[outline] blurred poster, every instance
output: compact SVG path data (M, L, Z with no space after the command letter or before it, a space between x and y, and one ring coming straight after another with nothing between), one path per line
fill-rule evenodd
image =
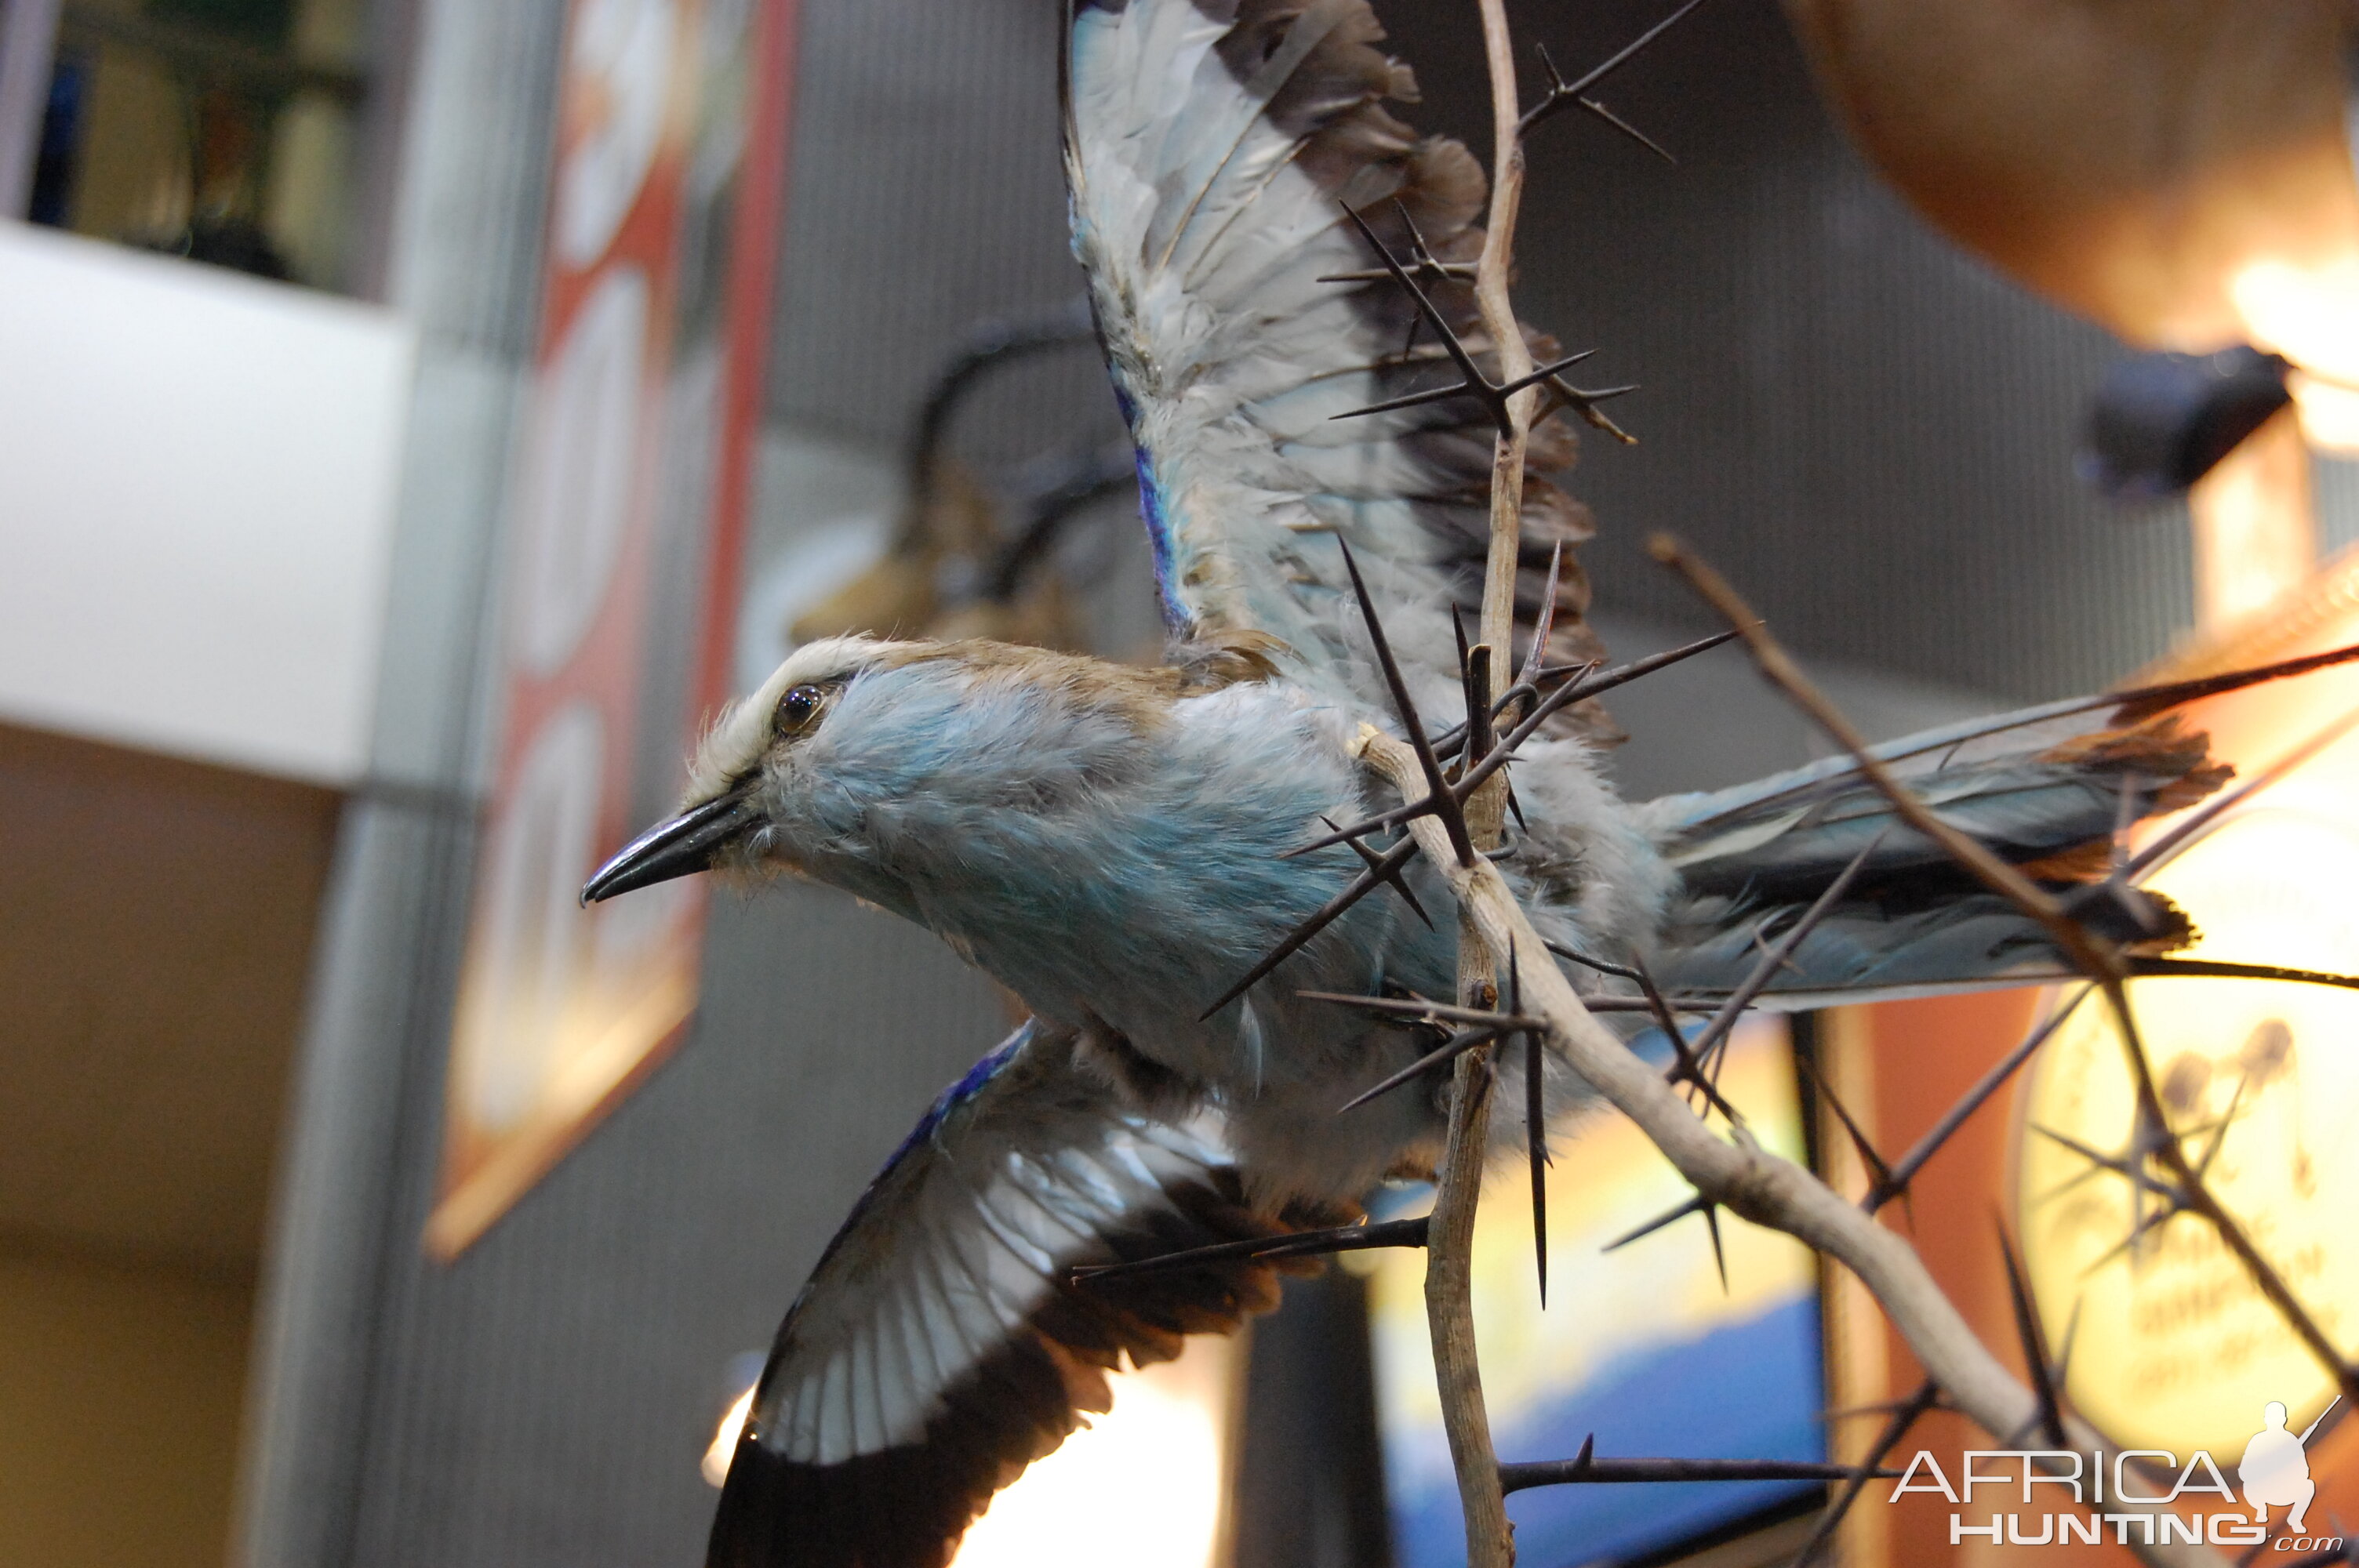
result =
M594 866L674 801L682 759L704 714L725 696L741 541L762 394L791 72L792 0L570 0L543 276L544 314L534 383L516 445L496 647L500 734L453 1023L440 1190L425 1240L445 1258L469 1245L659 1061L694 1007L703 906L697 885L678 882L583 911L576 893Z
M2203 1219L2167 1208L2099 1163L2108 1159L2136 1163L2136 1099L2125 1046L2107 1010L2081 1005L2034 1060L2018 1102L2014 1190L2030 1285L2049 1333L2072 1337L2064 1390L2078 1411L2115 1444L2175 1452L2240 1453L2270 1402L2283 1403L2298 1433L2331 1406L2337 1386ZM2359 1182L2359 992L2337 987L2228 977L2133 979L2126 991L2165 1118L2212 1191L2347 1357L2359 1355L2359 1247L2353 1244ZM2343 665L2202 700L2185 715L2244 783L2263 784L2201 831L2174 844L2182 818L2144 824L2135 843L2162 854L2144 883L2190 912L2201 935L2176 957L2346 974L2359 969L2359 667ZM2359 643L2359 557L2349 557L2239 634L2179 656L2155 676L2191 679Z
M1820 1314L1815 1258L1799 1241L1723 1215L1724 1285L1703 1220L1693 1217L1609 1252L1605 1245L1692 1197L1692 1191L1631 1122L1602 1109L1558 1141L1548 1179L1550 1276L1547 1308L1537 1299L1528 1175L1520 1161L1501 1165L1486 1187L1474 1241L1473 1309L1488 1412L1501 1461L1571 1459L1593 1433L1599 1457L1717 1457L1818 1461L1825 1458ZM1423 1300L1424 1253L1407 1249L1377 1253L1369 1282L1379 1414L1399 1568L1458 1568L1466 1559L1460 1505L1440 1415ZM1791 1500L1821 1495L1818 1483L1571 1485L1522 1491L1506 1499L1523 1568L1563 1568L1645 1557ZM1720 1084L1765 1149L1800 1162L1805 1153L1795 1065L1784 1020L1758 1016L1737 1029Z

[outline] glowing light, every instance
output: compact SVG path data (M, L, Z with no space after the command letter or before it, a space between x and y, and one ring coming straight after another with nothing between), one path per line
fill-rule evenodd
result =
M755 1390L751 1384L729 1406L718 1423L712 1440L701 1459L701 1469L704 1481L715 1487L721 1487L725 1482L739 1437L749 1416Z
M2343 259L2308 266L2278 260L2258 261L2245 266L2230 280L2228 293L2253 341L2334 380L2359 383L2359 259Z
M2279 353L2311 374L2294 376L2290 382L2305 436L2314 447L2330 451L2359 454L2359 260L2345 259L2309 266L2274 259L2249 264L2231 279L2227 291L2252 342Z
M1114 1379L1114 1407L998 1495L962 1543L952 1568L1039 1568L1045 1564L1094 1563L1117 1555L1130 1568L1207 1568L1219 1545L1232 1346L1227 1341L1198 1339L1179 1361Z
M2288 379L2304 435L2313 448L2329 453L2359 456L2359 388L2298 373Z
M2031 1286L2052 1335L2078 1319L2066 1390L2092 1422L2120 1444L2235 1453L2256 1427L2264 1402L2279 1400L2305 1422L2327 1405L2333 1383L2260 1294L2244 1268L2199 1218L2182 1215L2155 1227L2136 1248L2115 1250L2148 1204L2054 1137L2022 1133L2017 1173ZM2330 988L2242 979L2135 980L2129 991L2167 1114L2208 1167L2207 1184L2243 1222L2299 1298L2326 1309L2359 1295L2359 1253L2348 1245L2351 1208L2359 1189L2359 1144L2343 1134L2359 1110L2359 994ZM2268 806L2234 816L2158 873L2151 884L2201 916L2202 935L2191 957L2267 961L2319 969L2345 969L2359 946L2359 923L2344 893L2359 875L2359 840L2343 823L2343 799L2289 782ZM2136 1103L2122 1047L2104 1010L2088 1005L2058 1032L2036 1064L2022 1111L2024 1127L2050 1129L2100 1152L2127 1147ZM2328 1315L2349 1352L2359 1341Z

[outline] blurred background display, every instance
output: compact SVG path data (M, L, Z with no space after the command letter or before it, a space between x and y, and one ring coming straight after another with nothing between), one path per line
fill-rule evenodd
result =
M26 215L30 221L255 274L335 289L353 286L362 124L371 91L371 0L66 0L60 12L56 55Z
M1716 1241L1697 1215L1615 1248L1615 1240L1675 1209L1693 1194L1636 1128L1612 1116L1595 1116L1556 1146L1548 1178L1551 1278L1546 1307L1537 1299L1528 1180L1520 1167L1501 1168L1486 1184L1474 1249L1475 1327L1494 1438L1502 1462L1570 1458L1593 1439L1598 1457L1742 1457L1811 1461L1825 1458L1818 1270L1811 1251L1792 1238L1720 1216ZM1444 1568L1465 1558L1457 1492L1441 1422L1425 1311L1421 1250L1346 1255L1379 1260L1365 1268L1395 1551L1400 1568ZM1539 1568L1637 1560L1707 1539L1739 1520L1756 1525L1817 1504L1814 1483L1578 1485L1530 1489L1509 1497L1519 1563ZM1739 1026L1720 1084L1763 1146L1790 1160L1808 1158L1797 1068L1785 1020L1761 1017Z

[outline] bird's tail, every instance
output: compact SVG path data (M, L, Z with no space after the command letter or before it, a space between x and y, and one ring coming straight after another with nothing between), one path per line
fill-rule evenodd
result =
M1665 797L1640 807L1644 826L1681 879L1653 963L1666 989L1694 994L1733 990L1824 896L1832 901L1767 983L1762 1000L1788 1008L2022 981L2066 971L2063 957L2038 924L1982 886L1933 840L1904 821L1846 756L1718 793ZM2356 647L2260 669L2042 706L1915 735L1876 749L1933 814L2063 897L2077 916L2141 956L2159 956L2195 940L2188 913L2132 885L2136 869L2116 849L2130 825L2195 806L2223 785L2234 770L2209 756L2208 737L2173 710L2196 698L2359 657Z

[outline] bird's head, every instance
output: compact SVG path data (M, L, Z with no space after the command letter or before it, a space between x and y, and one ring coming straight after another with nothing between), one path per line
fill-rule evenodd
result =
M733 858L759 859L756 840L772 817L772 796L794 771L795 754L821 730L833 707L858 676L884 665L901 665L929 650L929 644L886 642L856 636L820 640L797 650L754 694L730 706L703 738L690 764L690 781L679 812L640 835L595 872L580 895L585 905L649 885L712 869Z
M1150 762L1149 739L1183 695L1266 676L1271 665L1256 643L1215 644L1176 665L1145 669L1050 650L987 642L889 642L850 636L816 642L795 652L756 693L728 708L700 746L680 811L636 838L593 875L582 892L585 903L718 866L797 868L877 898L866 879L886 837L906 855L917 841L947 854L989 825L1013 825L1091 797Z

